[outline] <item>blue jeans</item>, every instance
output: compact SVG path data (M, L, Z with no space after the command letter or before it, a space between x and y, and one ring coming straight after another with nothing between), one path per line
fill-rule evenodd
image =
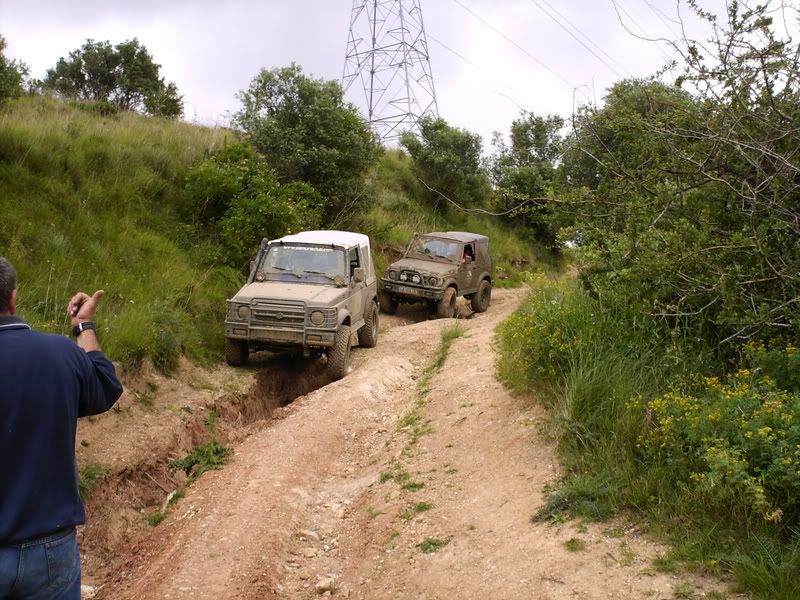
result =
M0 600L80 600L80 559L75 530L71 529L16 545L0 547Z

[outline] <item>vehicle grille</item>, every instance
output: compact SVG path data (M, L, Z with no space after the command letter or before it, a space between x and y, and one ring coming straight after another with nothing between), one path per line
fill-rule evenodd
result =
M251 325L259 327L272 327L290 330L303 331L305 320L305 305L301 302L295 302L255 301L251 306Z

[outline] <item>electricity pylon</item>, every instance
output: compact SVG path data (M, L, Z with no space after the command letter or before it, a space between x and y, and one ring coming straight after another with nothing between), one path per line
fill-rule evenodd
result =
M438 117L438 112L427 44L419 0L354 0L350 25L342 85L345 93L362 108L366 108L369 124L384 142L396 141L405 130L416 131L418 119L423 116ZM359 96L357 81L361 84L364 96Z

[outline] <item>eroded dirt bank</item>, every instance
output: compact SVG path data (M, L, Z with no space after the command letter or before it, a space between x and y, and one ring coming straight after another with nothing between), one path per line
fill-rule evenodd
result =
M455 340L443 368L422 394L416 384L439 344L441 329L454 325L455 320L423 320L412 312L385 320L378 348L353 352L354 369L344 380L323 386L313 365L283 378L285 366L268 364L246 371L196 372L180 393L160 387L152 394L169 398L167 411L156 398L152 428L175 427L176 435L152 434L124 420L125 410L147 413L141 399L130 398L123 414L85 426L83 452L110 453L115 445L104 446L102 434L117 435L121 460L133 462L130 485L122 477L92 500L89 525L84 529L86 570L99 598L311 598L323 595L356 598L672 598L677 575L653 572L649 561L662 550L622 524L567 524L558 527L530 522L530 516L542 505L542 485L559 477L543 410L529 400L511 398L495 379L494 328L517 306L524 292L497 290L488 313L459 321L467 333ZM231 464L200 476L157 528L143 525L142 502L125 505L112 495L150 490L149 504L157 506L177 483L164 458L205 438L208 432L202 417L215 405L220 416L219 434L236 448ZM681 574L682 583L707 591L720 585ZM142 475L149 442L152 471ZM564 543L575 539L579 550L571 553ZM299 394L290 405L279 406Z

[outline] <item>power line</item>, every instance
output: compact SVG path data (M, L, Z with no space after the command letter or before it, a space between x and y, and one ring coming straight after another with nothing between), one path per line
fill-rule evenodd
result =
M466 63L479 72L484 76L486 82L490 81L485 72L474 63L460 53L428 33L428 38L432 41L438 44L461 60ZM513 97L506 93L498 91L497 89L491 89L494 93L507 99L511 102L522 112L527 112Z
M630 33L638 37L642 37L648 41L656 42L656 47L664 60L668 62L673 60L665 54L658 43L658 39L652 37L636 19L625 9L620 0L611 0L611 2L614 7L621 25ZM626 26L622 19L620 12L624 13L632 23L636 25L641 33L641 35L637 36Z
M547 71L574 90L579 90L579 86L576 86L569 81L552 68L535 56L522 46L500 30L491 24L482 17L466 6L459 0L452 0L459 6L483 24L538 64ZM585 93L581 92L590 102L594 100Z
M579 38L571 31L558 19L554 16L536 0L529 0L533 3L562 29L609 69L616 75L621 78L623 77L620 72Z
M625 67L611 56L601 47L591 39L591 37L587 35L556 8L546 0L542 0L551 10L568 24L579 34L607 58L630 76L633 76Z

